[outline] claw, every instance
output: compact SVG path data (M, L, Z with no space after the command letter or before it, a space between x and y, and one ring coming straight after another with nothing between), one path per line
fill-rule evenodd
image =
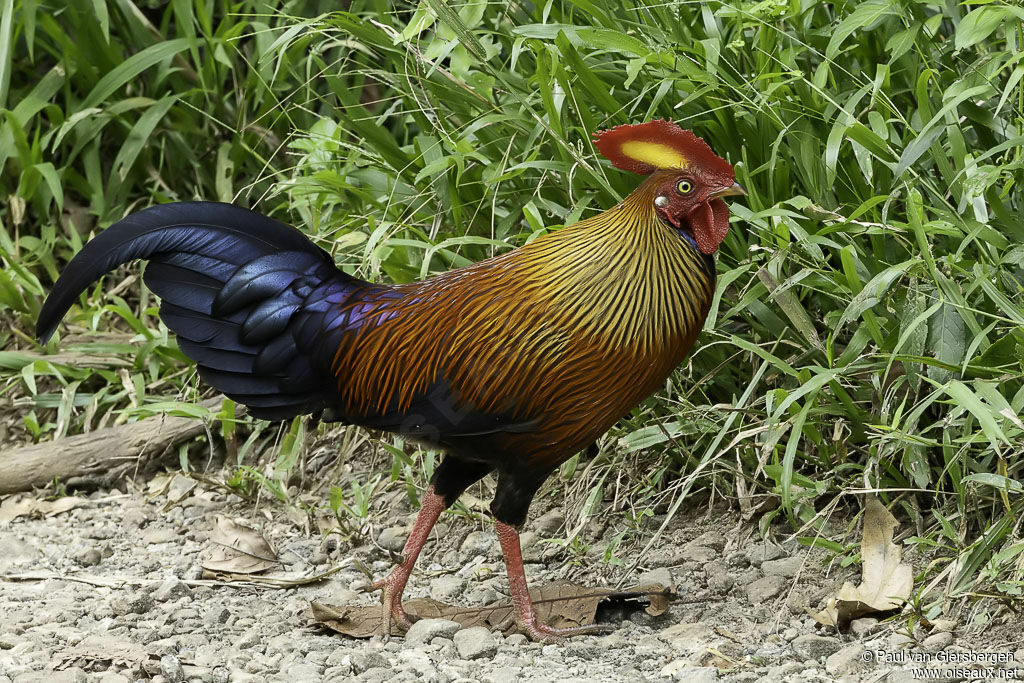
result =
M553 643L561 642L566 638L578 635L585 635L602 633L613 630L611 626L603 624L595 624L561 628L552 627L535 621L529 623L523 622L518 625L531 639L538 642Z
M392 629L392 624L396 624L400 631L405 632L410 628L414 620L405 612L401 602L402 594L407 574L403 577L401 565L385 578L374 582L367 591L381 590L382 616L382 629L384 640L389 640Z

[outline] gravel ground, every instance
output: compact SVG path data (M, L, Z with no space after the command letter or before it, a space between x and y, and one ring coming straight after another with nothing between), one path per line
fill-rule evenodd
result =
M910 658L930 658L939 680L966 680L948 660L960 653L993 652L1015 657L989 677L1024 677L1022 644L1001 640L997 631L961 635L955 621L940 621L909 636L873 619L857 620L846 635L819 629L806 612L835 591L844 579L857 579L854 570L829 566L826 555L799 547L765 543L730 510L693 509L682 515L632 579L674 581L682 598L707 598L706 603L676 604L661 618L636 612L605 635L578 637L560 644L539 644L479 628L455 631L450 622L435 620L420 625L408 638L351 640L312 624L307 614L310 600L341 604L372 604L376 597L359 591L368 579L352 565L354 557L380 577L392 566L386 548L398 549L413 514L396 493L390 517L373 526L376 543L327 549L301 517L275 504L255 507L221 491L203 489L178 476L164 495L99 490L75 510L39 519L18 518L0 533L0 604L0 683L40 681L337 681L512 682L567 680L590 681L907 681L923 679ZM470 606L498 598L507 587L494 535L463 517L445 515L405 593ZM277 548L287 574L310 574L347 564L322 582L294 588L239 586L201 580L200 555L209 538L216 513L256 525ZM536 510L524 540L528 577L535 584L567 577L589 585L608 585L629 570L585 558L567 564L562 548L539 540L563 534L561 512ZM589 541L598 549L622 530L612 524L591 529ZM903 656L909 662L893 664L879 658Z

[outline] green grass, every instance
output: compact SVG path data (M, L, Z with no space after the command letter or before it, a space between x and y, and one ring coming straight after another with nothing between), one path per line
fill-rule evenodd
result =
M88 293L68 321L77 329L118 333L100 343L64 334L60 347L129 361L130 367L63 365L35 359L30 333L44 293L58 271L94 230L153 202L198 198L235 201L301 226L345 267L366 277L399 283L467 264L612 205L639 182L596 156L590 135L608 126L666 116L694 130L734 164L749 197L733 204L734 225L719 252L719 294L697 349L661 392L628 417L604 440L597 460L567 463L554 493L566 489L578 515L594 514L610 499L637 539L654 510L675 512L684 492L704 488L733 499L750 491L777 495L782 506L760 517L762 525L845 548L854 538L827 523L827 513L862 488L882 489L913 543L935 560L917 579L938 585L921 604L934 617L946 596L988 594L1019 601L1024 385L1024 108L1023 9L1008 3L962 4L921 1L632 3L579 0L529 4L425 2L396 10L387 3L354 0L344 13L336 2L0 0L0 194L3 198L0 285L3 391L25 428L24 440L44 440L153 411L149 404L194 400L200 385L155 314L154 301L125 268ZM237 452L247 468L268 459L283 478L301 454L303 427L295 425L284 437L257 430ZM393 479L422 481L421 460L394 455Z

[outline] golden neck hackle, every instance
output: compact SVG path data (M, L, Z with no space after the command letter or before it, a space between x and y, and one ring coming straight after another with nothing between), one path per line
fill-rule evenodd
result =
M708 268L712 264L675 230L656 217L653 203L655 190L663 178L655 173L616 207L547 235L506 256L515 258L526 277L526 285L573 329L583 330L614 349L628 349L645 356L696 332L692 328L701 326L713 293L714 272Z

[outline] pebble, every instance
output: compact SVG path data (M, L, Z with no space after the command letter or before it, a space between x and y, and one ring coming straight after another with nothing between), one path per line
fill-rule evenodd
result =
M5 530L0 536L0 570L5 571L13 567L31 563L38 559L40 555L39 551L33 546L26 542L12 536Z
M179 542L180 538L172 529L161 527L152 527L146 529L141 536L141 543L147 545L156 545L164 543Z
M864 660L865 646L857 641L840 649L827 657L825 663L825 672L832 676L837 677L858 673L867 669L867 664Z
M719 676L719 672L717 668L713 667L695 667L691 664L685 661L679 660L675 660L662 667L659 673L661 677L692 683L701 683L718 680Z
M463 542L460 547L460 551L464 557L473 557L479 555L487 557L493 554L492 551L497 544L497 541L494 533L477 530L469 533Z
M513 647L520 647L527 644L529 640L526 635L519 633L513 633L505 638L504 643L505 645Z
M807 634L796 637L793 641L792 646L793 650L798 657L807 660L818 660L831 655L842 649L842 644L837 638L828 636L822 636L814 634Z
M903 633L894 633L889 636L887 649L890 651L896 652L906 648L912 647L916 642L913 638Z
M92 567L98 565L102 559L102 555L99 549L90 546L82 549L75 553L73 560L83 567Z
M936 652L944 649L953 643L954 638L952 633L948 632L941 632L928 636L922 643L922 648L928 652Z
M876 628L879 622L878 618L868 617L864 617L850 621L850 630L853 635L859 638L863 638L871 634Z
M688 623L674 625L663 630L657 634L659 638L667 643L675 654L685 653L690 654L703 653L712 642L718 639L717 635L711 627L703 623Z
M482 683L518 683L521 679L521 670L517 667L502 667L482 676Z
M191 590L188 585L176 577L168 577L157 588L152 595L155 600L161 602L172 601L182 597L191 596Z
M690 542L688 545L701 546L705 546L713 549L719 553L723 552L726 544L725 538L721 532L715 530L711 530L701 534Z
M759 606L774 598L784 591L790 585L787 580L779 576L766 576L752 582L747 586L746 593L748 601L753 605Z
M678 559L684 561L694 562L702 565L710 562L718 557L718 553L713 548L697 545L687 545L681 552Z
M451 603L464 593L468 584L467 580L455 575L444 575L432 579L430 583L430 597L435 600L444 603Z
M546 538L554 537L561 531L565 521L564 513L559 508L553 508L537 519L534 523L534 528L539 535Z
M429 643L435 638L443 638L450 639L462 628L458 622L437 618L431 619L421 619L415 622L405 635L405 643L410 646L416 646Z
M637 584L641 586L655 584L659 584L668 587L673 587L675 583L672 572L667 568L661 567L645 572L639 577Z
M461 630L454 634L454 642L460 657L470 660L493 657L497 651L497 642L489 628L480 626Z
M402 551L409 534L409 528L404 526L394 526L383 529L377 538L377 544L382 548L391 552L398 553Z
M753 543L745 551L745 556L749 564L759 568L763 562L778 559L785 555L784 551L777 545L770 543Z
M796 577L803 565L803 557L794 556L794 557L781 558L772 560L765 560L761 565L761 569L764 574L770 576L778 576L786 578L791 578Z
M185 674L179 659L172 655L168 654L161 657L160 662L160 670L165 679L169 683L179 683L185 680Z
M150 611L154 606L154 600L150 594L139 591L135 591L125 596L118 598L112 601L111 608L114 614L118 616L123 616L129 614L144 614Z

